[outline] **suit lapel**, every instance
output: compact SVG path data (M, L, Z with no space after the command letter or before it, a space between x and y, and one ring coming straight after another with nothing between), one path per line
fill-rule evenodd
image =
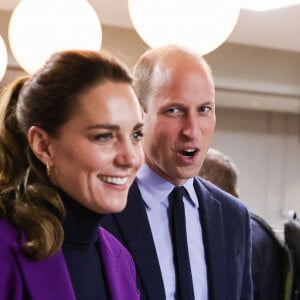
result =
M143 287L149 299L157 300L158 299L164 299L165 297L163 281L152 235L145 208L145 205L135 180L130 190L126 209L120 214L115 214L116 221L119 225L127 247L134 257L138 276L140 277Z
M208 279L209 299L219 300L220 299L224 299L225 291L225 248L223 232L223 220L220 202L215 199L200 180L196 179L194 181L194 187L198 198L201 223L203 234L203 239L205 251L207 269Z
M16 258L22 271L28 292L32 300L54 300L52 299L61 300L75 300L75 296L69 274L65 262L62 251L61 250L53 256L39 261L33 261L26 258L23 253L19 245L13 245L12 247Z

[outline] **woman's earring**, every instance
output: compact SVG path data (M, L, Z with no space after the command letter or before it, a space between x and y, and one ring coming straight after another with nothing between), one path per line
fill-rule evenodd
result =
M48 177L50 177L51 169L48 162L46 164L46 169Z

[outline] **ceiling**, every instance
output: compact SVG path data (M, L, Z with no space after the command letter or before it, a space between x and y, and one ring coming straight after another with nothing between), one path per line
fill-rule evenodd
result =
M300 4L286 8L274 10L266 12L256 12L248 10L241 10L238 22L228 41L234 43L288 51L300 52ZM127 0L88 0L96 10L103 25L117 26L129 28L133 28L129 15L127 7ZM20 0L0 0L0 10L13 10Z

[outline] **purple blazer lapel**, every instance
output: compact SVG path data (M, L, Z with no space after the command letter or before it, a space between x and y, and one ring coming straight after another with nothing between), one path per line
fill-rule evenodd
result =
M114 237L104 229L100 227L98 231L99 242L99 246L101 254L103 261L104 271L107 279L109 292L110 294L111 300L131 300L140 299L139 293L136 287L135 269L133 261L130 255L121 243Z
M51 257L40 261L33 261L26 258L23 253L19 245L12 246L12 247L19 264L24 277L25 283L32 300L41 300L39 299L48 300L76 300L70 278L61 249L58 253Z

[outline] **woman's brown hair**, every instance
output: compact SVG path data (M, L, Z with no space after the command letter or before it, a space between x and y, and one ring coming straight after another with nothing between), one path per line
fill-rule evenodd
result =
M27 243L23 246L24 251L30 258L38 260L54 254L61 248L64 236L62 224L65 213L63 205L55 187L48 178L45 165L38 160L31 150L27 140L27 133L31 126L38 126L53 136L58 136L62 125L71 118L80 96L96 85L106 81L121 82L131 84L131 76L127 69L124 65L107 53L81 50L74 50L60 52L53 54L43 67L32 76L27 76L19 78L9 85L1 94L0 111L0 217L7 219L25 234Z

